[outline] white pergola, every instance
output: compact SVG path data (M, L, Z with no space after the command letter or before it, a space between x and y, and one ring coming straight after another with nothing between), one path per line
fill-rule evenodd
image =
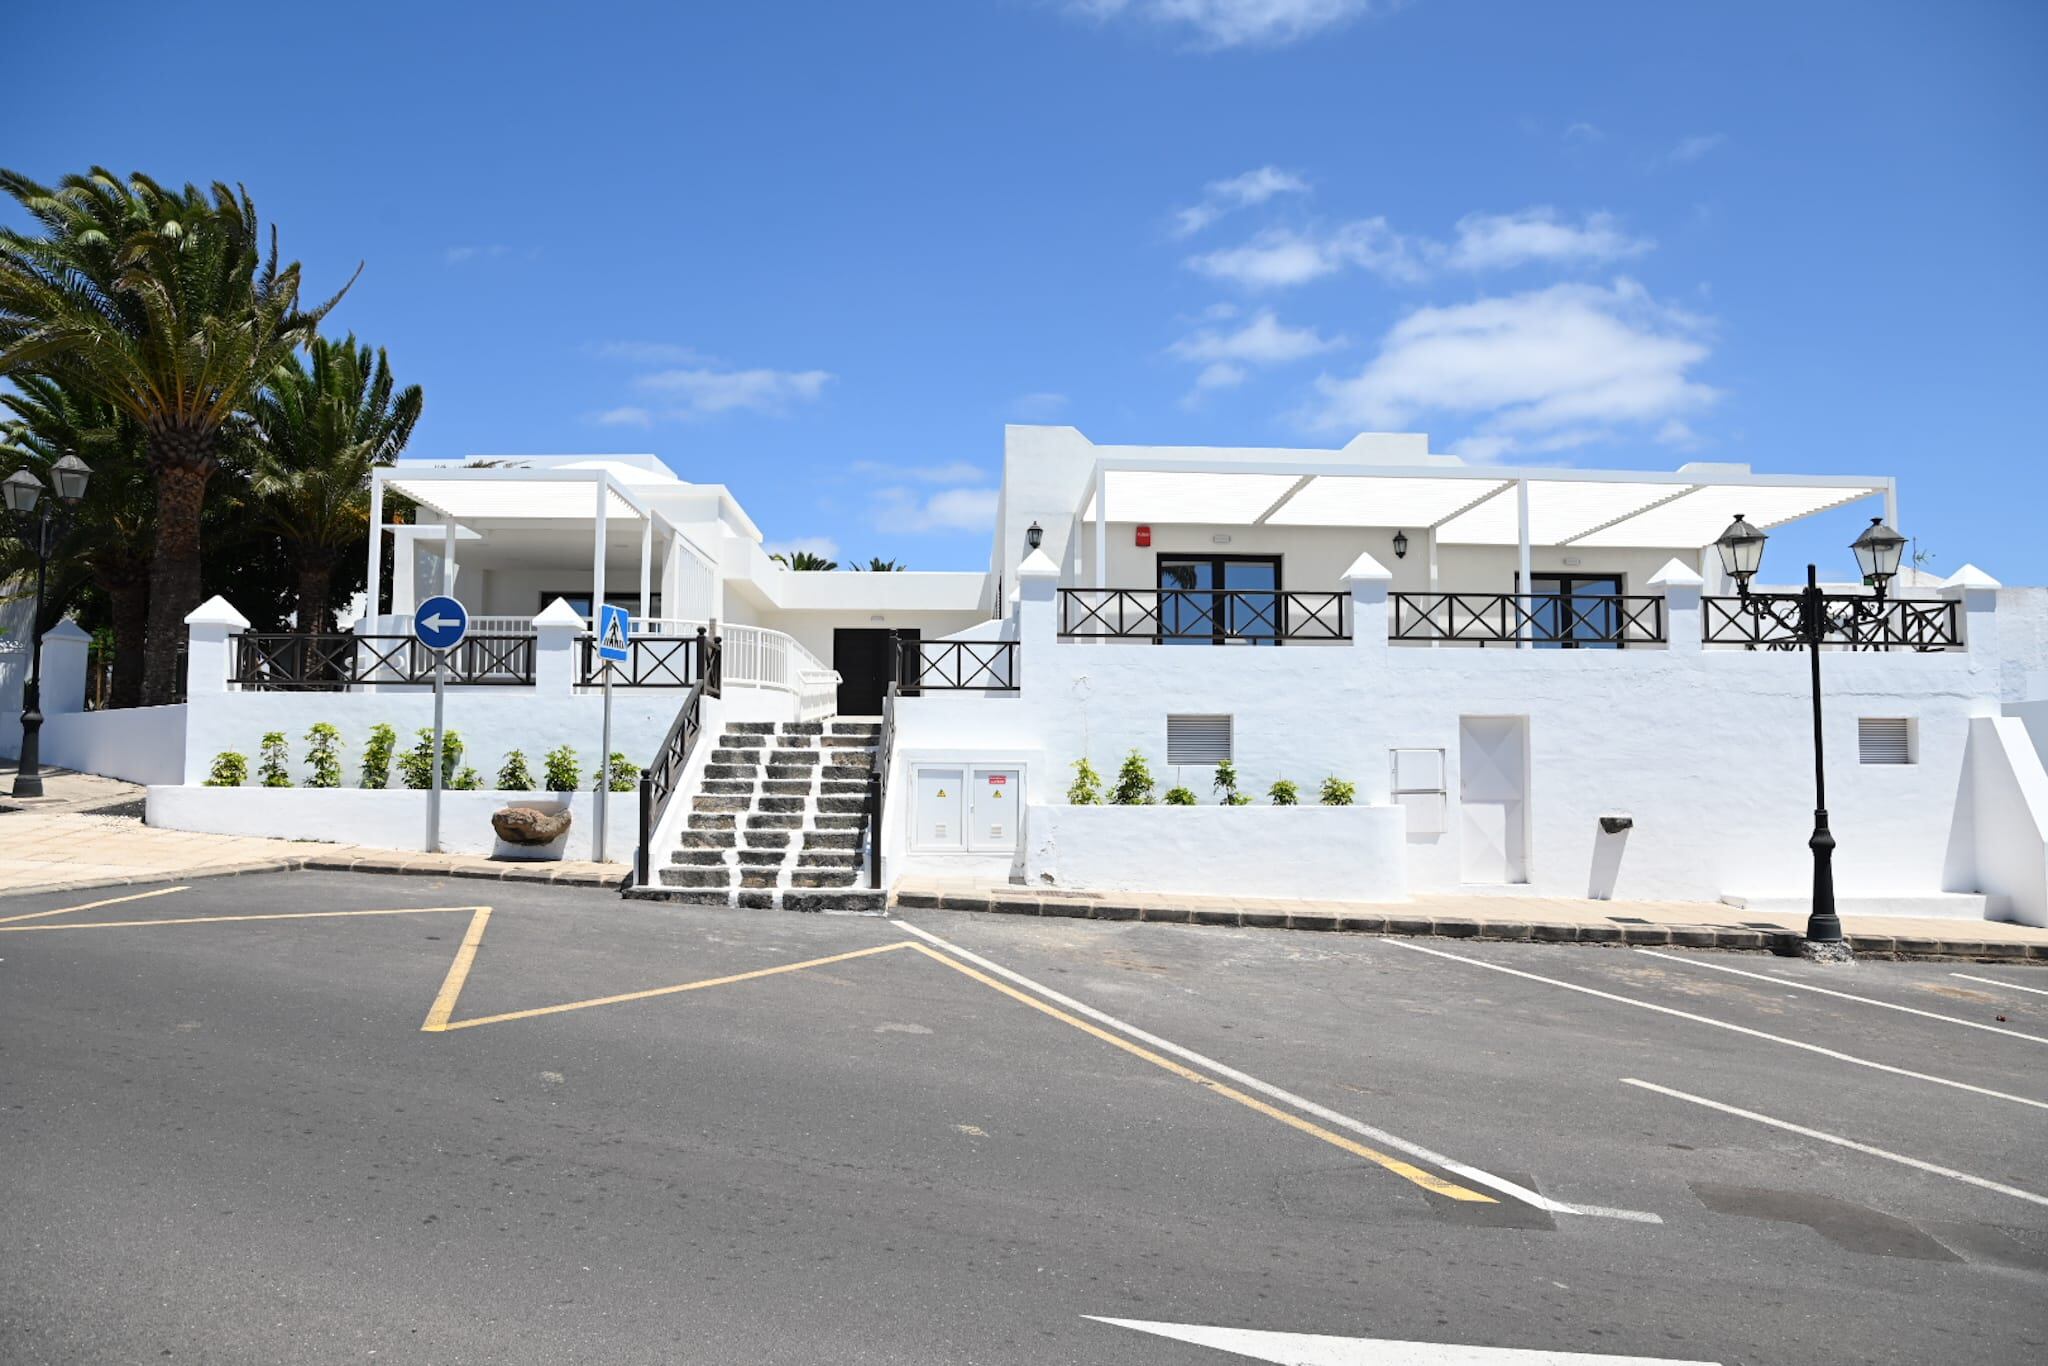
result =
M1438 545L1516 546L1522 583L1530 582L1530 546L1696 550L1712 544L1737 513L1766 530L1873 495L1884 497L1886 521L1897 523L1896 484L1890 477L1758 475L1736 467L1692 466L1671 473L1436 464L1413 466L1318 460L1305 469L1267 461L1189 462L1185 459L1108 455L1098 457L1075 520L1077 536L1083 523L1093 523L1096 588L1106 588L1108 521L1303 527L1385 527L1415 530L1425 538L1431 585L1436 583Z
M641 617L650 615L655 529L659 523L671 537L702 556L668 517L638 496L630 483L603 467L432 466L411 470L401 465L373 470L371 485L371 525L401 538L433 536L436 529L383 523L384 494L387 488L441 515L445 592L451 590L456 541L478 538L464 523L494 521L552 521L592 519L592 607L605 601L607 536L611 519L637 520L641 527L638 585ZM383 580L382 535L372 534L368 553L367 600L374 612ZM580 501L589 513L573 511Z

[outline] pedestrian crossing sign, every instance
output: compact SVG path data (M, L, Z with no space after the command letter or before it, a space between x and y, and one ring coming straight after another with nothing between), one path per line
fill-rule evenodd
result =
M599 622L598 653L603 660L625 662L629 657L628 645L632 635L632 624L630 616L624 608L606 604L600 607Z

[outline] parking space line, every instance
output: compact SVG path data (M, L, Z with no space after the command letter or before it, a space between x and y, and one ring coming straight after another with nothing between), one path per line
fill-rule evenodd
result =
M476 911L478 907L471 905L409 908L386 908L342 911L242 914L59 924L32 924L0 925L0 933L146 927L220 923L393 916Z
M482 938L482 926L474 920L440 993L420 1031L425 1032L444 1032L655 998L759 979L916 947L911 941L898 941L825 957L675 985L460 1020L448 1019ZM445 997L446 1012L436 1023L436 1014L442 1011Z
M964 975L1052 1017L1197 1085L1378 1165L1427 1190L1460 1202L1497 1203L1493 1198L1448 1181L1400 1159L1368 1147L1280 1109L1098 1027L923 944L912 944L918 951Z
M1987 978L1959 972L1952 972L1950 975L1964 980L2003 987L2031 994L2048 996L2048 990L2027 986L2004 980Z
M2048 1110L2048 1103L1875 1061L1784 1036L1666 1006L1416 944L1406 940L1388 938L1381 942L1405 949L1635 1007L1788 1046L1852 1064L2034 1108Z
M1160 1050L1372 1141L1451 1172L1485 1188L1549 1213L1608 1218L1653 1224L1662 1223L1661 1217L1651 1212L1563 1202L1360 1121L1143 1030L900 919L895 921L901 929L1061 1005Z
M1691 1103L1951 1179L2038 1205L2048 1206L2048 1197L1839 1136L1635 1078L1620 1078L1624 1084Z
M456 1002L473 964L492 911L489 906L477 908L436 998L422 1026L423 1031L439 1031L446 1028Z
M74 906L4 917L0 917L0 925L55 916L73 912L90 910L189 890L189 886L182 885L163 888L95 901Z
M1638 954L1802 990L2003 1035L2033 1042L2048 1044L2046 1037L1844 992L1782 977L1754 972L1719 963L1645 949L1637 949Z

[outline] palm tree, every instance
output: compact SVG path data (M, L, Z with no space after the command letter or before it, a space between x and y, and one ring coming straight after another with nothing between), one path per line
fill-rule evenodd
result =
M908 567L893 559L885 559L881 557L872 557L866 566L857 565L849 566L854 570L864 572L905 572Z
M424 394L417 384L397 393L385 351L360 346L352 334L342 343L314 338L305 364L293 355L275 369L264 389L250 402L245 438L237 443L247 457L250 486L263 515L285 543L295 570L297 628L306 633L330 629L329 589L337 561L371 535L369 485L372 468L396 462L422 411Z
M177 693L177 651L187 614L201 601L201 522L209 478L218 470L222 429L283 360L308 341L341 294L307 312L299 307L300 266L279 264L275 229L265 253L256 209L247 192L216 182L208 193L192 185L173 192L137 172L125 180L97 167L49 188L18 173L0 170L0 184L42 228L41 235L0 228L0 376L35 371L125 412L143 428L156 503L144 681L145 701L166 702Z
M787 553L776 553L770 557L792 571L807 572L833 571L838 568L837 562L808 551L797 550Z
M45 629L64 614L83 583L94 584L107 598L115 653L108 704L118 707L134 706L141 700L149 591L153 499L146 465L144 432L132 418L104 401L72 391L43 375L16 375L17 392L0 395L0 404L14 416L0 424L0 460L17 467L47 466L68 453L85 461L94 470L86 496L72 512L74 528L55 550L45 597ZM18 571L33 573L27 547L9 540L0 559L0 581Z

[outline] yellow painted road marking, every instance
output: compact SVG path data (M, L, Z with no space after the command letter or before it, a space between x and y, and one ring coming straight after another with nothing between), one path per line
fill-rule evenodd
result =
M422 1026L422 1031L440 1031L446 1029L457 999L473 964L491 913L491 907L478 907L453 960L440 990Z
M907 943L926 956L1027 1005L1182 1078L1369 1161L1432 1192L1462 1202L1497 1203L1494 1198L1452 1183L1412 1164L1362 1144L1285 1111L1122 1038L920 943Z
M462 1020L435 1019L443 1004L439 998L422 1027L422 1032L441 1032L643 1000L743 982L847 961L918 946L910 941L900 941L835 955L682 984ZM441 992L451 1013L462 984L455 970L459 966L466 977L465 950L473 961L474 953L467 936ZM473 922L472 935L480 942L482 928Z
M215 923L409 915L478 910L474 905L404 908L317 912L245 914L79 923L0 925L0 933L164 926Z
M0 918L0 925L54 916L77 911L82 911L189 890L188 886L180 885L96 901L79 905Z

